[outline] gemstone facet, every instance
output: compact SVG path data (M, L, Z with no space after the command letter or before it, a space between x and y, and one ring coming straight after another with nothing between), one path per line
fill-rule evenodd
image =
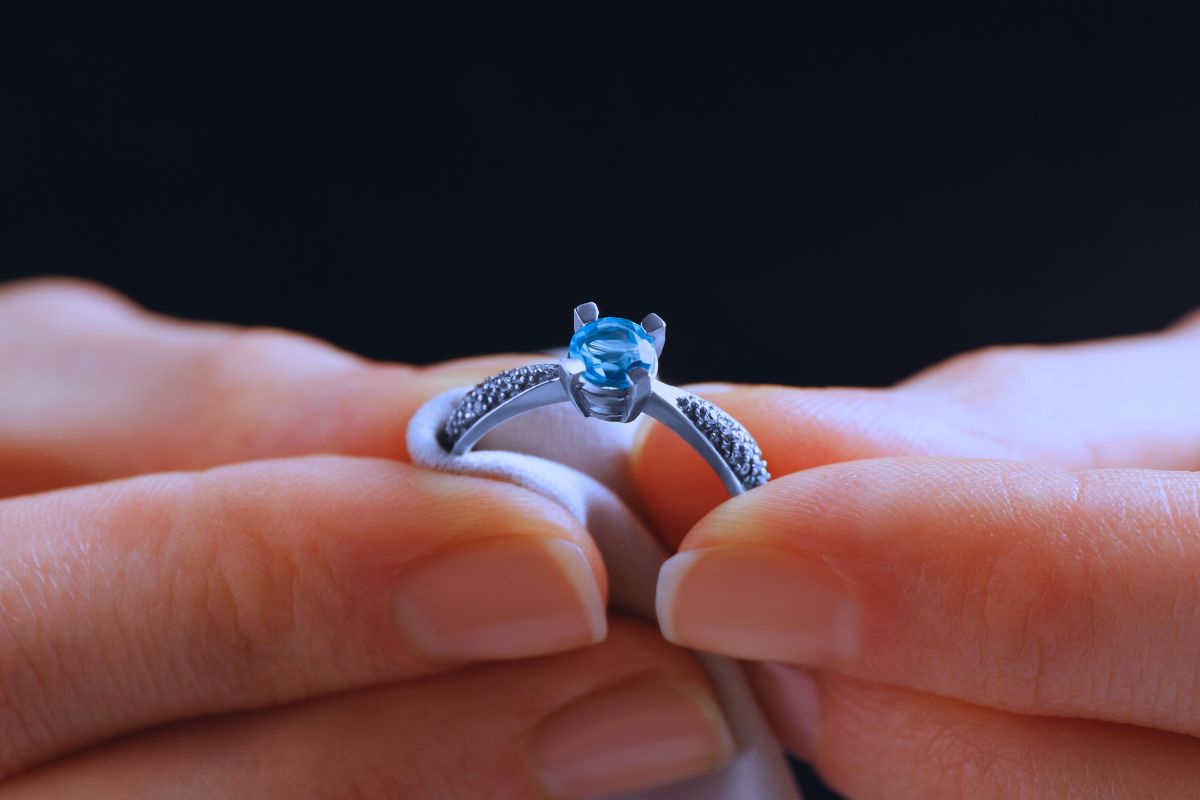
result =
M629 371L639 367L644 369L652 375L656 374L657 358L653 338L638 324L626 319L611 317L603 317L588 323L577 330L570 341L569 356L580 360L584 366L583 379L592 385L613 388L626 388L630 386Z

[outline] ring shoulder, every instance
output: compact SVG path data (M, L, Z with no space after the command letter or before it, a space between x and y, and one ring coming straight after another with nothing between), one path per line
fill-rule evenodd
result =
M467 392L447 419L439 433L439 441L446 450L459 454L466 452L489 430L521 413L566 399L544 391L533 392L551 383L557 384L560 379L560 365L556 363L543 363L514 368L490 376Z
M721 474L732 494L734 480L743 492L770 481L770 474L760 446L746 428L731 416L709 401L674 387L659 384L655 392L658 402L647 408L647 412L673 429L704 455L716 457L723 469L709 456L710 464Z
M558 363L544 363L509 369L487 378L464 394L443 425L437 438L444 449L458 456L467 453L488 432L515 417L538 408L562 402L573 402L583 416L628 423L643 413L658 420L682 438L706 460L734 496L771 480L760 447L746 428L713 403L654 379L648 370L630 370L630 388L587 388L580 383L582 364L566 358Z

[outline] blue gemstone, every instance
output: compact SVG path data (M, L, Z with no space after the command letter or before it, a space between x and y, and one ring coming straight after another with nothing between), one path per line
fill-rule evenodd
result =
M626 388L630 386L629 371L640 366L653 374L657 359L652 337L639 325L627 319L607 317L589 322L574 333L569 346L569 356L583 362L585 370L583 376L588 383L598 386L617 388Z

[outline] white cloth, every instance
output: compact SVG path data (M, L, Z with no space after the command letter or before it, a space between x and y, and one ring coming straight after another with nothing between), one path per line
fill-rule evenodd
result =
M472 452L460 457L447 453L437 441L437 431L468 387L445 392L419 408L408 428L407 443L412 462L433 469L503 480L531 489L560 503L586 526L600 549L608 571L611 603L615 608L653 620L658 569L668 554L632 509L637 507L627 457L640 421L626 425L585 418L570 404L558 404L519 416L485 436ZM621 796L625 800L794 800L800 796L781 748L764 719L737 661L702 653L699 657L717 688L739 750L729 766L693 780Z

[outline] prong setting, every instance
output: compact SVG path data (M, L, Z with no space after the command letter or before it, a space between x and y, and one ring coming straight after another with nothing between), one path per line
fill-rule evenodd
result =
M640 324L622 318L600 317L595 303L586 303L574 308L575 329L566 356L556 363L530 365L498 373L463 394L438 433L439 442L451 455L464 456L491 430L516 416L557 403L570 403L582 416L610 422L632 422L644 414L663 424L678 435L708 462L733 496L770 480L760 447L742 425L709 402L657 380L659 358L665 342L665 321L656 314L647 314Z
M561 363L563 387L570 400L584 415L608 421L631 422L642 413L654 389L654 380L658 370L658 356L665 336L665 322L656 314L648 314L640 325L622 318L600 318L596 303L585 303L574 308L575 330L567 356Z
M583 393L583 375L585 367L580 359L564 358L560 360L560 379L567 396L571 402L583 416L591 416L591 410Z
M576 307L573 314L574 320L574 330L577 331L585 325L599 318L598 305L594 302L587 302Z
M628 372L631 383L626 401L625 411L620 421L627 423L637 418L642 412L651 395L653 378L647 370L641 367L635 367Z
M666 333L666 323L660 316L655 313L649 313L640 323L643 329L652 337L656 353L661 356L663 350L665 345Z

